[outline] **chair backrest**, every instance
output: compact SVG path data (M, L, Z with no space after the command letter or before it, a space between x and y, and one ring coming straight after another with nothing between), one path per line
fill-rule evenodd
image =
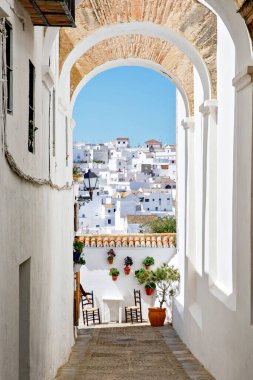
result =
M91 293L88 292L82 293L82 308L83 308L88 305L90 307L92 306L93 309L94 305L94 300L93 291L89 292Z
M141 311L141 294L140 290L135 290L134 288L134 296L135 306L138 306L140 309Z

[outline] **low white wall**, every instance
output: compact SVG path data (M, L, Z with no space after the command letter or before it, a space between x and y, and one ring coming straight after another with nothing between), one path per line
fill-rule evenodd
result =
M151 269L155 269L163 263L167 263L171 261L176 252L176 248L131 248L127 247L113 248L116 256L112 265L109 265L107 261L107 252L111 249L105 246L100 248L85 248L85 255L86 265L82 266L80 273L82 287L87 291L94 291L95 306L99 307L102 319L106 321L111 320L111 321L118 320L118 315L116 302L103 302L103 297L121 297L125 300L122 303L122 319L124 322L124 307L134 305L134 297L133 295L134 289L140 289L141 293L143 314L143 318L147 320L148 308L154 305L155 301L155 296L147 296L143 285L139 285L134 275L135 271L143 266L142 262L146 256L151 256L155 259L155 264ZM133 260L133 264L129 275L125 275L124 269L124 258L129 255ZM114 267L121 271L117 281L113 281L109 274L109 270Z

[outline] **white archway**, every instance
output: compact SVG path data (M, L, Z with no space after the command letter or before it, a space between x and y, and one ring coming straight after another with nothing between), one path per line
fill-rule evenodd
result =
M121 24L117 24L107 27L100 28L85 39L80 41L74 49L70 53L63 65L60 77L60 93L64 96L66 89L66 83L71 69L75 62L89 49L97 43L112 37L131 34L139 34L157 38L166 41L175 45L186 54L198 71L203 86L204 98L206 100L210 99L212 95L210 75L205 63L197 50L182 36L166 27L146 22L130 22L132 23Z

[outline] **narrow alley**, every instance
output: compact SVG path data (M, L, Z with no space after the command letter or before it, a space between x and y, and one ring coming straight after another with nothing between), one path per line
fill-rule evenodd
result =
M147 325L129 325L126 327L121 325L118 327L106 327L84 328L79 330L80 332L72 351L68 363L59 369L56 380L94 380L101 379L119 380L123 379L146 380L150 379L171 380L209 380L214 379L194 357L187 348L180 340L173 328L167 325L155 328Z

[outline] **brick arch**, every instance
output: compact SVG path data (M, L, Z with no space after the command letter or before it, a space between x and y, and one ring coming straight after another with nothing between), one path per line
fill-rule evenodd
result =
M237 8L238 13L242 16L247 26L251 39L252 41L253 39L253 0L234 0Z
M98 43L91 48L81 57L77 61L72 68L70 76L71 82L71 97L82 79L97 67L102 65L107 62L114 61L120 59L137 58L143 60L151 61L160 65L167 71L177 78L185 92L188 99L189 109L189 113L193 115L194 105L193 67L188 57L174 45L160 39L147 36L134 35L119 36L107 39Z
M217 79L216 64L217 36L217 26L216 17L207 7L195 0L107 0L106 2L101 0L84 0L77 6L76 15L77 29L63 28L60 32L60 69L62 68L65 61L73 49L77 46L79 42L88 37L95 31L101 28L117 24L137 22L150 23L160 25L173 31L182 37L182 36L197 50L202 59L205 63L211 79L212 97L216 97L216 83Z

